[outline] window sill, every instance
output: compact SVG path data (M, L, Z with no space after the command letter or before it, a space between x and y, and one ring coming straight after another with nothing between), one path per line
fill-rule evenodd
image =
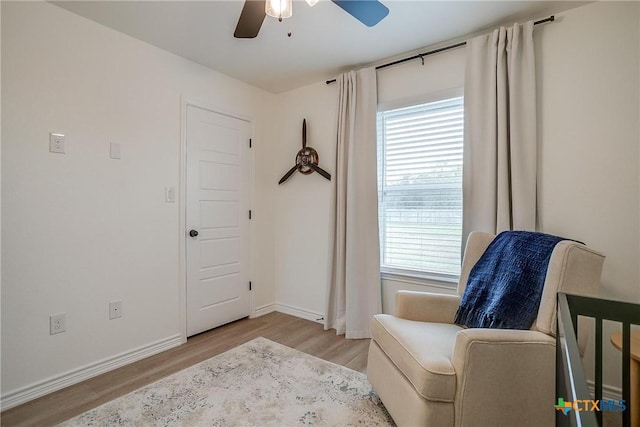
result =
M457 288L459 278L455 276L434 275L424 274L417 272L400 270L384 269L380 272L382 280L388 280L398 282L402 282L416 285L425 286L454 290Z

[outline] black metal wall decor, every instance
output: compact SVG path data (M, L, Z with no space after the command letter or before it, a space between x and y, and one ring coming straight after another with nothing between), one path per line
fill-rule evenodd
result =
M311 147L307 147L306 140L306 119L303 119L302 134L302 149L299 150L296 156L296 165L289 170L280 180L278 184L282 184L297 170L303 174L307 175L313 173L314 171L318 173L328 180L331 180L331 175L327 172L318 166L319 158L317 151Z

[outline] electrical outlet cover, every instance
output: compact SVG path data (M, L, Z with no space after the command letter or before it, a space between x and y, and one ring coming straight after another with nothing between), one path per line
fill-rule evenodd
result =
M50 335L61 333L66 331L66 313L60 313L62 314L50 315Z
M49 151L53 153L57 153L64 154L65 152L65 137L63 134L55 133L49 133Z

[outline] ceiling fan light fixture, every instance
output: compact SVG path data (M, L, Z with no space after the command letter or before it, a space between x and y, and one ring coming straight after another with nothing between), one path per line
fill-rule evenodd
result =
M276 18L280 21L285 18L288 18L292 16L292 0L266 0L265 5L265 13L268 15Z
M311 7L315 6L318 2L320 0L306 0L306 1L310 7Z

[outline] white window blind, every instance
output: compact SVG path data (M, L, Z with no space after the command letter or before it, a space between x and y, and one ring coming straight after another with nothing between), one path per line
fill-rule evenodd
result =
M415 273L454 278L459 275L461 258L462 213L463 97L456 97L420 105L378 112L378 153L379 215L382 269L387 271L408 270L407 274Z

